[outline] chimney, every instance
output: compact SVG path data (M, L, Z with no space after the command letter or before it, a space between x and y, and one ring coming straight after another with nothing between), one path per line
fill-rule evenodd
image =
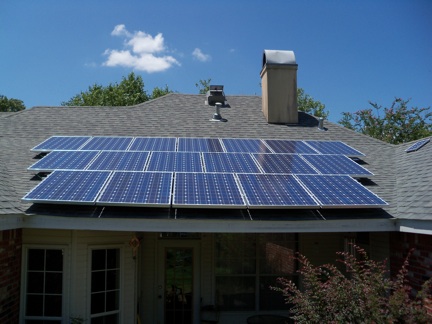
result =
M274 50L264 50L263 57L263 66L260 74L262 87L262 110L266 118L268 123L287 124L298 124L297 94L297 70L298 66L295 60L295 56L293 51Z

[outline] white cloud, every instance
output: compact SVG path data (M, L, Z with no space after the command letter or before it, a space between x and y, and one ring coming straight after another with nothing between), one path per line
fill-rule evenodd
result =
M193 52L192 53L193 57L198 60L204 62L211 60L211 56L207 54L204 54L199 48L195 48Z
M160 33L154 37L151 35L141 31L130 33L123 24L115 26L115 27L111 34L111 35L125 38L125 48L121 50L112 49L108 49L103 53L108 56L107 60L102 64L111 67L121 66L128 67L141 71L151 73L164 71L170 68L174 65L181 65L174 57L162 54L166 51L163 35Z

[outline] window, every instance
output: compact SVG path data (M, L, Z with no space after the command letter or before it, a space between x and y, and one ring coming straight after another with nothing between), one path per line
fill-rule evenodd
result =
M91 324L108 323L119 323L119 309L120 287L120 249L96 249L91 251Z
M215 269L216 301L222 310L266 310L287 309L282 294L271 290L269 286L276 286L276 278L283 277L295 280L296 276L297 264L293 257L297 248L296 238L295 234L215 234Z
M25 295L24 302L25 316L24 314L25 323L61 323L63 308L63 299L64 257L63 249L53 249L29 248L27 250L25 264Z

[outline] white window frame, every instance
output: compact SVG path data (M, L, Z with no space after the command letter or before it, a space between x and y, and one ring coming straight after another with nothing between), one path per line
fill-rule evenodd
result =
M102 313L98 313L98 315L107 315L118 314L119 323L123 323L123 313L124 283L123 279L124 265L124 250L123 245L93 245L88 247L88 281L87 294L88 298L87 307L87 314L88 322L91 323L92 317L91 310L91 295L92 293L91 289L92 261L92 252L95 250L100 250L119 249L119 306L118 311L113 311Z
M68 318L69 312L68 306L69 304L69 287L68 282L70 279L69 265L70 259L70 253L68 245L30 244L23 244L22 254L21 277L20 307L20 323L25 323L26 320L58 320L64 323L64 318ZM28 284L27 280L28 260L28 252L33 249L54 250L62 250L63 254L63 268L62 275L63 273L62 284L62 317L26 316L26 297Z

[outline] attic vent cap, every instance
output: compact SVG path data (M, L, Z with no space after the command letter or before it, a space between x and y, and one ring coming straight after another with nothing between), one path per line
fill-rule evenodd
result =
M210 85L209 89L206 94L206 104L213 106L218 102L224 105L226 101L225 95L223 90L224 86L222 85Z
M267 64L289 65L297 65L294 52L293 51L283 50L264 50L263 57L263 67Z
M215 105L215 112L212 119L210 119L210 121L214 121L225 122L228 120L223 118L222 117L220 113L220 108L222 105L222 103L218 102L216 102Z

